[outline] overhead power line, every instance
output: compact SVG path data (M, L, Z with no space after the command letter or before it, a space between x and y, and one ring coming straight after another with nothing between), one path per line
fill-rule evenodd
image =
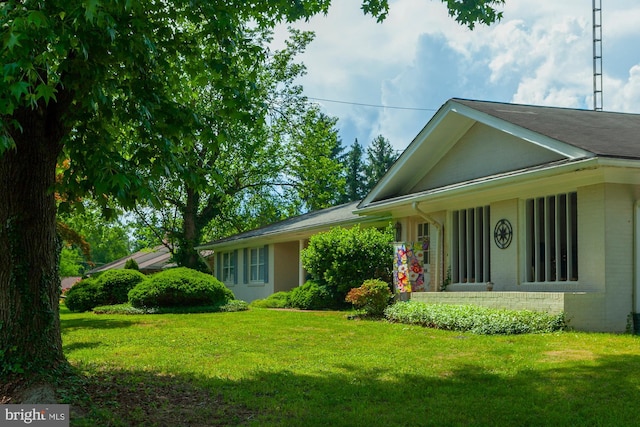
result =
M361 103L336 100L321 98L311 97L307 97L307 99L311 100L329 102L343 104L361 106L377 108L382 108L403 110L426 111L433 111L431 112L437 111L437 109L429 108L423 108L405 107L395 106L381 105Z

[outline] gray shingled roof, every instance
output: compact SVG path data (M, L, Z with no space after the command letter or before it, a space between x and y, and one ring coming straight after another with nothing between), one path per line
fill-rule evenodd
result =
M135 253L90 270L87 274L91 274L112 269L123 269L126 262L130 259L134 259L138 265L140 271L158 271L173 265L169 263L171 256L169 249L165 245L160 245L151 249L144 249Z
M280 234L322 229L340 225L346 225L375 220L376 218L363 217L352 213L357 209L358 201L307 213L302 215L290 218L284 220L267 226L231 236L227 238L207 243L200 246L199 249L205 249L211 246L259 237L264 237L275 236Z
M605 112L564 108L523 105L460 99L454 98L453 101L489 115L593 153L598 156L636 159L640 159L640 114Z

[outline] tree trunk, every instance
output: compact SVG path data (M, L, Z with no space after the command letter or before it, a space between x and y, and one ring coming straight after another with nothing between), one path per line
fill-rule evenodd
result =
M65 361L62 349L59 313L60 282L59 273L59 240L56 233L56 204L53 190L57 160L60 153L63 132L55 106L18 110L13 116L19 121L24 130L12 132L16 147L0 155L0 376L22 372L26 376L41 374Z
M178 256L178 265L202 271L207 271L206 266L200 257L195 248L200 242L200 238L202 230L198 223L198 212L200 197L199 191L187 186L186 191L186 201L184 209L182 213L183 218L182 231L179 239L177 252Z

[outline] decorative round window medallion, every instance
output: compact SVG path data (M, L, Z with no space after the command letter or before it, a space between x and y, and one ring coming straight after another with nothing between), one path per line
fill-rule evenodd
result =
M497 247L501 249L506 249L511 244L513 232L511 224L507 219L502 219L497 222L494 231L494 240Z

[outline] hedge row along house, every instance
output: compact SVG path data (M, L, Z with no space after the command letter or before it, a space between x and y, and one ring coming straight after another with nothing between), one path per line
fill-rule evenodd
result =
M233 289L237 297L249 301L300 285L306 279L298 256L311 234L339 225L395 223L398 244L396 260L400 289L408 292L412 299L429 302L482 304L487 306L565 312L570 325L576 329L599 331L624 331L640 309L640 115L452 99L439 109L382 179L361 202L305 215L200 247L213 253L209 260L217 276ZM412 275L410 258L419 254L418 275Z

